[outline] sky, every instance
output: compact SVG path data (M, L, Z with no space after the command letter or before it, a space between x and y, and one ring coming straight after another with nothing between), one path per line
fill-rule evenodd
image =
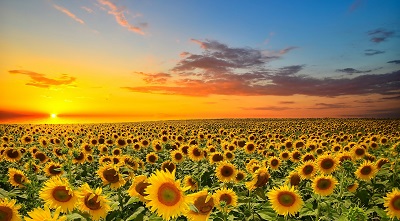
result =
M145 0L14 0L0 2L0 123L76 123L187 119L248 118L345 118L368 117L387 118L400 117L400 1L389 0L322 1L318 0L288 1L256 0L252 1L180 0L165 1Z

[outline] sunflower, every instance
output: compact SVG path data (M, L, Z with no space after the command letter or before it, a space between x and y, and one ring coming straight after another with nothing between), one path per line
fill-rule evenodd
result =
M184 154L179 150L175 150L171 152L170 153L171 158L174 163L180 163L184 161Z
M111 189L117 189L124 185L125 185L126 181L123 178L121 174L120 172L119 174L119 166L115 164L107 164L100 166L100 167L97 172L97 173L103 182L103 186L104 185L110 184Z
M237 183L241 181L246 177L246 173L244 171L240 170L238 170L235 178L235 183Z
M301 159L301 155L300 151L296 150L293 150L291 153L291 161L294 162L299 162Z
M213 195L215 200L215 204L218 209L222 211L230 211L230 208L228 207L236 207L238 198L236 193L231 189L223 187L223 188L216 191Z
M118 137L115 142L116 143L118 147L122 148L126 146L127 144L127 142L125 138L123 137Z
M32 136L28 135L24 135L21 139L21 143L25 145L29 144L33 142L33 140Z
M202 160L204 156L204 152L198 147L195 145L193 145L189 147L188 152L189 158L193 161L198 161Z
M92 146L87 143L82 143L81 145L81 149L87 154L89 154L93 153L93 150Z
M304 162L311 161L315 161L315 158L313 154L309 153L306 154L302 156L302 161Z
M278 170L279 167L281 162L279 158L274 156L275 157L271 157L269 160L269 167L273 170Z
M73 163L76 164L83 164L85 162L86 156L85 152L83 151L74 151L73 154Z
M355 192L357 189L359 185L357 182L354 182L354 183L347 186L347 190L350 192Z
M319 157L318 158L316 164L318 166L318 170L323 173L326 174L331 174L336 168L339 162L338 161L334 156L325 154Z
M163 150L163 146L162 145L160 142L161 141L156 140L152 142L152 147L154 151L159 152Z
M143 198L150 201L145 204L154 213L155 212L164 219L167 220L177 217L181 214L186 212L189 208L187 198L184 194L184 190L180 186L180 181L175 181L175 170L171 173L168 171L160 171L158 170L148 178L148 183L152 184L148 186L145 190L145 194L149 194Z
M291 171L293 172L290 172L287 178L288 180L288 184L289 182L290 186L298 186L300 184L301 178L300 174L296 171Z
M209 195L207 190L202 190L202 191L195 193L192 194L188 196L189 201L193 203L192 204L195 208L195 212L194 210L190 210L184 215L191 221L207 221L215 205L214 202L213 196Z
M44 169L45 174L50 177L53 176L61 176L63 174L62 165L58 163L54 162L49 162Z
M137 170L139 166L135 159L133 159L133 158L129 156L125 156L123 159L125 165L127 165L130 169L135 170Z
M376 165L377 169L381 169L383 165L389 163L390 162L388 158L383 158L379 159L376 163Z
M146 155L146 162L153 164L156 163L157 159L158 161L158 155L154 152L152 152Z
M278 188L275 188L269 192L268 193L267 195L274 211L280 215L282 215L286 216L290 214L291 215L295 215L302 208L303 204L304 204L302 199L298 193L297 190L296 191L292 185L292 187L286 186L282 186Z
M26 184L30 182L27 177L26 177L22 171L14 168L9 168L8 172L9 180L8 180L11 185L15 187L19 187L22 188L26 186L23 184Z
M220 162L215 170L215 173L218 179L222 182L229 182L234 181L235 177L236 177L237 171L235 167L232 163L226 162Z
M102 144L98 146L98 150L100 151L100 154L107 154L108 152L108 147L106 145Z
M161 170L168 170L170 172L174 171L176 169L176 165L172 162L168 160L166 161L164 161L161 166Z
M332 194L336 185L338 184L338 182L335 178L330 175L324 176L326 175L321 175L314 178L312 183L312 187L315 193L316 193L322 196L326 196Z
M60 212L64 212L66 213L73 210L78 198L76 194L72 189L69 184L68 180L66 178L62 178L55 176L45 182L42 188L39 193L41 199L44 200L49 207L55 209L59 207L61 208Z
M302 179L312 179L316 173L317 169L315 166L316 165L312 162L308 161L298 167L297 170L299 174Z
M285 161L290 159L290 155L289 151L285 150L280 153L280 158Z
M119 148L114 148L112 151L112 155L117 156L121 155L122 154L122 150Z
M129 189L128 190L128 194L133 197L138 197L142 202L146 202L148 201L143 198L149 194L147 194L145 192L146 188L151 184L149 182L148 184L147 177L144 175L139 175L134 178L132 183Z
M24 217L25 221L65 221L67 220L67 216L63 215L60 216L61 207L58 207L53 214L51 212L48 206L45 206L44 209L40 208L36 208L32 211L28 212L28 214L30 218L26 217L25 218Z
M352 159L352 155L348 152L343 152L339 154L338 154L336 158L339 160L340 164L344 163L343 162L347 160L351 161Z
M218 163L224 160L224 156L221 152L215 151L217 152L212 152L209 157L209 160L210 164Z
M106 196L102 195L102 188L97 188L94 192L87 183L84 183L80 188L78 194L78 201L76 205L76 206L80 211L88 213L92 218L94 220L100 220L101 217L105 218L110 210L109 201Z
M244 149L245 153L249 154L253 153L256 149L256 145L252 142L247 142L245 146L244 145Z
M235 154L233 152L229 151L225 151L224 154L224 158L229 161L233 160L235 156Z
M259 168L252 176L252 180L248 182L246 182L246 188L251 191L257 188L262 187L266 185L270 177L270 173L269 175L268 170L266 167L261 167L263 168Z
M16 200L12 200L5 198L0 198L0 220L11 221L22 221L22 220L18 212L18 211L21 207L20 205L16 204Z
M378 171L375 165L372 163L368 161L364 161L358 168L355 173L356 177L361 180L367 181L372 179Z
M194 191L198 189L198 183L192 176L188 175L186 176L185 177L183 181L183 185L187 187L190 187L189 190Z
M17 148L11 147L6 147L3 153L3 157L4 156L6 161L13 162L17 162L22 158L22 154L21 153Z
M40 163L45 163L49 160L48 156L44 153L40 151L38 151L34 153L34 158L38 160L39 160Z
M386 208L387 215L391 217L390 218L394 219L394 217L397 217L397 219L400 219L400 191L397 189L393 189L392 192L388 193L387 194L385 198L384 196L384 205Z
M362 146L360 145L356 145L358 146L354 146L352 149L352 153L354 158L356 159L360 159L364 157L366 153L366 149Z

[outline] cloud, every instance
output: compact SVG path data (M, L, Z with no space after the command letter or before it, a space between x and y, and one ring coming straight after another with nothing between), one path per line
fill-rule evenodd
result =
M391 60L393 61L389 61L386 63L399 64L400 64L400 60Z
M259 110L276 111L282 111L291 109L295 109L293 108L281 106L266 106L264 107L258 107L250 108L244 107L241 109L246 110Z
M121 7L117 7L115 4L108 0L98 0L99 3L109 8L108 13L114 16L118 24L126 28L130 31L134 32L141 35L144 35L143 27L147 27L147 23L140 23L140 25L138 26L133 25L129 23L125 17L124 10L125 12L125 9Z
M293 104L296 102L292 101L282 101L278 103L282 104Z
M83 6L80 8L82 9L89 13L93 13L93 9Z
M341 117L345 117L370 118L400 118L400 107L395 107L393 108L387 108L383 109L369 110L364 113L356 114L347 114L341 115Z
M352 4L349 9L350 12L352 12L359 8L363 4L363 0L355 0Z
M385 41L389 38L393 36L394 36L395 32L394 31L390 31L380 28L381 29L377 29L369 31L367 33L370 37L370 41L377 43L379 43Z
M30 82L26 83L26 85L38 87L43 88L49 88L50 86L71 85L76 79L77 78L73 77L64 74L63 73L59 79L54 79L46 77L44 74L37 73L32 71L24 70L9 70L8 72L11 74L20 74L29 76L31 80Z
M86 23L81 19L79 18L74 14L67 9L55 4L54 3L53 7L62 12L71 18L80 23L82 24Z
M400 70L388 73L380 74L364 74L370 71L362 71L362 75L351 78L319 78L306 75L301 73L306 65L295 65L287 66L276 69L269 69L265 67L269 62L276 59L264 55L261 50L249 48L233 48L216 41L208 41L191 40L203 48L203 53L199 54L188 54L181 59L177 64L158 78L166 78L162 85L151 84L153 79L157 79L158 75L142 73L143 79L148 85L133 87L125 86L121 88L134 92L175 95L192 96L226 95L253 96L271 95L288 96L297 94L313 96L328 97L334 97L344 95L354 95L373 94L396 95L400 94L398 90L400 87ZM340 71L356 72L360 70L350 68L340 69Z
M141 75L145 77L141 78L148 84L165 84L167 81L171 76L170 74L164 73L158 73L150 74L152 73L135 72L135 74Z
M315 103L316 107L312 107L307 109L333 109L344 108L348 108L348 106L343 103L336 103L332 104L328 103Z
M352 68L345 68L343 69L336 69L336 72L341 72L346 73L351 75L357 73L368 73L372 71L373 70L369 70L363 71Z
M366 49L364 54L367 56L370 56L380 54L385 53L385 51L376 50L372 49Z

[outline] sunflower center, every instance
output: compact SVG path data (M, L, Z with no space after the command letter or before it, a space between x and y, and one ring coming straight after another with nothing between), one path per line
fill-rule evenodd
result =
M228 153L227 152L225 156L229 159L231 159L233 156L233 154L229 152Z
M114 149L116 150L113 150L113 154L116 155L120 155L121 153L122 152L118 149Z
M24 178L23 175L19 174L14 174L14 178L13 176L15 182L19 184L22 184Z
M175 169L176 168L175 164L174 164L171 162L166 162L162 164L162 168L163 170L167 170L172 173Z
M400 209L400 196L398 195L396 196L391 200L391 204L396 211L399 211Z
M57 175L61 173L60 166L52 165L49 167L49 172L53 175Z
M357 148L355 152L356 154L356 155L360 156L364 154L365 151L363 150L365 149L359 148L358 149Z
M197 157L201 156L201 151L200 153L199 149L195 148L192 153L193 153L193 155Z
M223 160L223 156L219 154L214 154L212 158L213 162L218 162Z
M299 185L299 184L301 180L299 175L295 174L290 177L290 181L291 185L295 186Z
M271 162L272 167L273 166L277 166L279 163L279 161L275 159L274 158Z
M209 201L207 202L205 202L207 197L206 194L205 196L201 196L197 198L194 202L194 206L198 209L199 213L203 214L207 214L210 213L214 206L214 203L213 198L209 199Z
M238 173L236 177L236 180L239 181L243 180L244 178L244 174L242 173Z
M332 184L331 180L323 178L319 180L318 179L317 185L318 189L325 190L330 188Z
M145 190L150 184L146 182L142 181L138 183L135 187L136 192L140 194L142 196L147 196L149 195L145 193Z
M18 158L19 154L19 152L18 151L14 149L11 149L7 151L7 156L10 158L15 159L13 158Z
M173 156L175 156L175 159L179 161L180 160L184 157L183 156L181 153L177 153Z
M306 165L303 169L303 173L306 175L308 175L312 173L314 169L315 168L311 165Z
M277 196L279 204L286 207L290 207L291 206L295 203L296 199L294 195L293 194L293 193L286 191L279 193L278 198Z
M35 157L38 159L40 159L38 160L42 162L45 161L47 157L46 156L46 155L42 153L38 153L34 155L36 156Z
M301 155L299 152L294 152L296 153L292 153L294 154L292 155L295 160L299 160Z
M247 145L247 150L249 151L253 151L255 148L256 147L252 144L248 144L250 145Z
M84 155L81 151L78 156L75 157L75 159L79 161L79 160L83 160L84 159Z
M265 172L260 173L257 177L257 181L255 185L257 187L261 187L263 186L268 182L269 178L269 174Z
M89 199L91 195L90 193L88 194L87 194L84 200L84 204L91 210L99 210L101 207L100 201L98 201L98 196L96 195L90 199Z
M11 208L4 206L0 206L0 220L3 221L3 220L6 221L11 221L13 217L13 212Z
M324 169L329 169L333 167L334 165L334 161L331 159L323 159L321 162L321 167Z
M58 186L53 189L52 195L54 199L60 202L68 202L72 197L72 195L70 195L68 190L67 190L65 186Z
M371 166L364 166L360 171L362 175L367 175L371 173L372 171L372 170Z
M180 192L179 190L174 184L170 183L165 183L161 185L158 190L158 198L159 202L167 206L173 206L178 203L181 199Z
M148 159L149 159L149 161L154 163L156 160L156 156L152 155L150 155Z
M233 172L234 172L232 168L229 166L223 166L221 170L221 172L222 176L227 177L228 177L232 176Z
M103 171L103 175L106 180L111 183L115 183L119 181L119 177L117 172L116 170L112 168L109 168Z
M226 203L226 205L230 205L232 201L232 196L228 194L225 193L220 196L220 201L225 201Z
M304 157L304 161L310 161L314 160L314 156L312 155L307 155Z
M120 139L117 141L118 145L123 146L127 145L126 144L126 141L122 139Z
M93 149L88 145L85 145L84 148L84 149L89 152Z

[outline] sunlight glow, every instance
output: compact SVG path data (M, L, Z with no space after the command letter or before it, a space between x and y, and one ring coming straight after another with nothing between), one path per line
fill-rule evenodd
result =
M57 114L53 113L49 115L52 117L50 118L56 118L57 116Z

